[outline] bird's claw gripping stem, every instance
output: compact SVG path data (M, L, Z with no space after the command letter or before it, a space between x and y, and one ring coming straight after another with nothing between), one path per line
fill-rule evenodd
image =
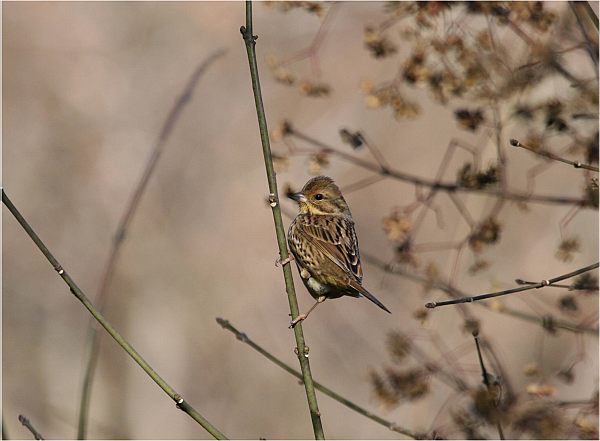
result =
M283 266L288 263L294 260L294 259L293 255L289 254L287 258L283 260L280 258L277 259L275 263L275 266L278 267Z
M306 319L307 315L305 314L301 314L296 317L296 318L292 320L290 324L289 329L293 329L298 323Z

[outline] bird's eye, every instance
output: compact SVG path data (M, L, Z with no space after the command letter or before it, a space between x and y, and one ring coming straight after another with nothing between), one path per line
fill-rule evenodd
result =
M325 197L321 194L316 194L315 197L316 200L321 200Z

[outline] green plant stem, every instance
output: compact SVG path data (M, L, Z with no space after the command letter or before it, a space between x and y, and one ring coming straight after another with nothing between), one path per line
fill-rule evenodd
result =
M414 432L385 419L363 408L318 382L314 381L315 390L316 389L352 410L389 429L413 439L425 439L428 434ZM252 340L244 333L238 330L227 320L218 317L216 320L218 324L235 335L237 339L246 344L269 360L270 361L295 377L302 380L302 373L293 368L267 351Z
M405 270L395 265L392 265L369 253L361 252L362 258L388 273L403 277L413 281L424 285L428 285L447 294L451 297L456 298L465 297L467 294L448 283L438 279L432 280L414 271ZM546 328L561 329L576 333L584 333L599 337L599 330L596 328L592 328L562 320L555 319L551 316L541 317L529 314L503 306L502 309L496 309L491 307L488 303L482 302L476 302L475 305L497 312L515 317L516 318L538 324Z
M96 320L131 357L152 379L169 397L175 401L177 407L186 413L197 422L216 439L227 439L224 435L202 416L177 393L143 358L128 342L104 317L92 304L87 297L44 244L35 232L8 197L2 188L2 201L11 213L50 263L55 270L69 287L72 294L80 301Z
M283 225L277 187L276 177L273 164L266 119L260 85L255 46L257 37L253 33L252 10L252 2L248 0L246 4L246 26L242 26L240 30L245 43L248 59L260 134L269 190L269 200L272 210L281 262L285 261L289 256L287 247L285 230ZM296 342L296 349L302 373L302 379L304 383L315 439L324 439L324 434L308 357L308 348L305 343L302 327L299 323L293 328ZM282 266L290 310L292 318L296 318L299 314L299 310L292 275L291 264L288 262Z
M133 192L117 227L110 251L104 267L98 293L95 299L97 309L103 313L108 295L108 289L113 277L120 252L135 213L136 213L146 188L179 118L186 106L190 102L197 84L207 69L219 58L225 54L224 49L219 49L210 55L198 65L190 77L185 87L175 102L163 124L140 179ZM86 438L93 381L99 356L101 336L103 336L93 320L89 327L87 342L86 346L88 350L86 358L86 365L79 408L78 427L77 438L81 440Z

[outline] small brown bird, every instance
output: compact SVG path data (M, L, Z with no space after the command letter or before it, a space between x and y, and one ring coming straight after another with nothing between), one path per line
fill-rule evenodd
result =
M348 206L337 186L330 177L318 176L308 181L300 192L288 196L299 203L300 212L288 229L288 242L304 284L310 293L317 301L307 312L293 319L291 327L306 319L316 306L329 298L336 298L346 295L356 297L364 296L385 311L390 312L381 302L361 285L362 273L357 237L354 228L354 223Z

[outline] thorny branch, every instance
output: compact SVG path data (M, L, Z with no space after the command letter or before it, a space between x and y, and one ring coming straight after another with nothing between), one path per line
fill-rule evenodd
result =
M191 100L195 88L205 72L214 62L225 54L225 50L221 49L214 52L201 62L190 77L185 87L170 111L164 123L146 164L143 173L134 190L117 227L104 268L96 299L97 309L102 312L108 296L108 288L112 280L121 249L131 222L138 208L143 195L171 134L185 107ZM87 428L93 380L99 355L101 334L95 322L91 321L86 345L88 349L86 361L86 365L79 409L78 428L77 439L85 439L87 434Z
M69 287L72 294L80 301L96 320L146 373L176 404L176 407L186 413L197 422L216 439L227 439L223 434L201 415L174 390L145 360L117 330L112 325L92 303L37 235L33 229L21 214L2 189L2 201L7 208L36 245L59 275Z

